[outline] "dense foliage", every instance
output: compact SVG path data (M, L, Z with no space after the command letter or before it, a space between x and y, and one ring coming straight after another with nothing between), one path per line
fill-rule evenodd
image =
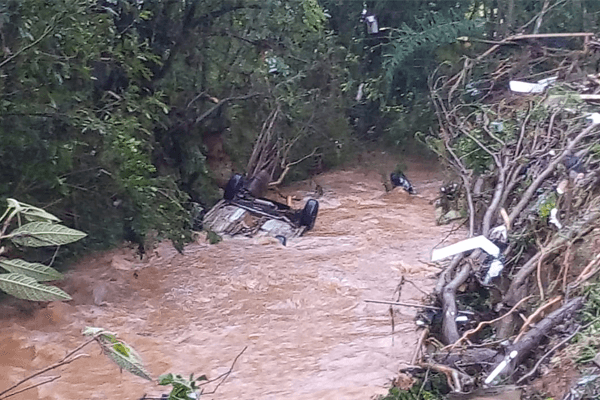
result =
M599 4L590 0L525 1L469 0L442 1L256 0L56 0L8 0L0 3L0 198L12 197L48 209L68 224L90 234L83 242L89 247L107 246L126 239L142 242L147 232L157 230L181 245L186 239L193 202L209 208L220 196L219 189L232 173L267 168L273 179L301 179L346 160L356 140L383 140L406 148L418 130L427 131L434 120L427 94L427 77L441 61L458 67L461 56L489 43L455 41L460 35L496 40L513 33L586 30L597 26ZM373 14L378 22L378 33L369 33L364 17Z
M90 233L87 245L107 245L125 238L140 241L151 228L163 232L179 244L185 240L190 200L209 207L218 197L217 187L235 170L243 170L264 120L275 106L281 109L276 132L285 147L288 160L299 158L308 149L318 148L318 169L340 161L343 140L348 131L342 109L337 70L343 57L324 28L324 14L315 0L243 2L239 1L106 1L64 0L53 2L30 0L5 2L0 7L1 60L0 65L0 196L16 197L49 209L73 226Z

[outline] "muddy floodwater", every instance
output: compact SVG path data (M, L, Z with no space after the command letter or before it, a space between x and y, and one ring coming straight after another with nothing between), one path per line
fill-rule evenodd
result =
M436 226L432 202L443 179L439 170L428 161L406 161L406 173L419 194L411 197L401 189L385 192L381 172L389 173L398 160L379 153L370 153L352 166L318 176L314 180L323 187L316 227L303 237L288 241L287 247L268 239L229 238L213 246L201 239L187 246L182 256L167 243L159 244L142 262L128 247L87 257L76 265L60 285L74 297L72 302L50 304L45 308L28 310L13 304L0 309L0 391L40 368L48 366L85 341L80 332L86 326L102 327L116 333L139 352L153 377L167 372L205 374L212 379L227 371L235 357L247 346L228 379L219 387L216 394L201 397L205 399L367 399L385 391L401 365L409 363L418 339L413 308L394 307L393 320L388 306L364 302L368 299L419 303L432 290L438 268L427 264L432 248L447 236L452 226ZM159 397L166 389L119 370L92 344L83 350L88 355L45 375L61 378L10 399L80 400L85 399L135 400L146 394ZM314 194L314 183L303 182L281 190L304 200ZM403 277L405 281L398 296L397 288Z

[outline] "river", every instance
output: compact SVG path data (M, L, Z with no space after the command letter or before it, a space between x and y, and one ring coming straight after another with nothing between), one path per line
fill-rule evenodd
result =
M401 365L409 363L419 336L414 323L415 308L395 307L392 316L389 306L364 302L368 299L419 303L432 290L438 268L427 263L432 248L444 240L453 239L450 226L435 226L433 203L444 175L432 161L405 160L407 174L419 194L411 196L399 188L387 193L382 184L382 173L389 173L398 159L379 152L369 152L352 166L315 177L315 181L324 188L315 229L283 246L274 240L231 238L212 246L202 238L188 245L181 255L167 243L161 243L142 261L127 247L86 257L74 266L61 286L74 297L69 303L51 303L45 308L28 308L9 304L0 309L0 391L33 372L61 359L67 352L85 341L80 332L86 326L97 326L115 332L139 352L153 377L167 372L205 374L212 379L228 370L236 356L247 346L227 380L211 395L203 395L202 399L367 399L386 391ZM79 400L84 399L137 400L145 394L159 397L165 388L118 370L94 343L82 351L89 355L44 375L61 378L10 399ZM311 182L301 182L281 190L303 199L312 194ZM207 392L216 385L208 384Z

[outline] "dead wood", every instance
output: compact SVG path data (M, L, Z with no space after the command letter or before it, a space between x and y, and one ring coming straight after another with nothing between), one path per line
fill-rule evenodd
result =
M493 365L499 362L503 358L499 351L487 348L472 348L460 349L456 349L448 352L441 352L433 354L432 357L436 362L451 366L455 368L462 368L467 365L487 365L485 364Z
M537 267L537 262L542 254L549 254L567 245L569 241L581 236L591 229L594 222L600 218L600 207L590 211L580 220L572 223L570 227L556 234L553 240L543 249L542 249L527 262L520 269L514 277L508 290L503 299L503 303L509 305L513 304L517 302L518 292L521 287L529 276Z
M463 182L459 204L469 213L469 235L482 234L499 246L502 254L496 261L478 249L467 257L463 254L455 256L439 276L435 293L443 308L441 339L453 353L445 362L436 354L435 361L459 368L465 355L460 350L475 350L482 346L491 346L489 361L498 365L510 351L527 352L541 339L535 335L549 333L552 318L533 324L563 300L569 305L569 293L600 271L600 256L587 255L577 280L569 275L571 260L567 255L559 272L555 270L556 260L563 260L562 252L590 232L600 222L600 161L596 145L600 139L600 122L595 109L584 101L595 99L600 91L600 80L595 72L586 78L584 67L589 64L587 48L600 48L600 42L590 40L591 33L568 34L516 35L497 43L476 59L465 58L462 70L451 76L443 76L441 67L430 79L431 98L439 124L439 132L431 131L426 139L445 165L454 170ZM459 331L456 321L456 290L469 279L484 292L502 299L487 308L490 316L465 333ZM583 50L530 52L526 40L553 37L584 37ZM518 325L523 327L508 353L494 350L501 342L473 336L492 324L495 328L495 339L509 338ZM542 94L515 94L508 92L549 76L536 85L562 86L561 91L555 92L542 88ZM524 324L515 323L515 311L531 298L544 305L535 311L521 310L530 316ZM498 267L500 261L500 276L492 281L481 279L488 272L477 268ZM544 14L562 2L557 0L554 5L547 2L542 13L528 24L541 23ZM521 81L520 85L506 83L508 79ZM498 57L486 57L497 50ZM501 47L509 43L523 46ZM512 309L501 315L503 307ZM501 224L506 231L494 229ZM548 69L540 73L541 64ZM544 303L544 298L553 298L550 302ZM530 275L537 270L536 278Z
M525 333L527 329L530 325L534 323L535 319L540 315L547 309L551 307L562 300L562 296L558 296L552 299L541 306L525 320L518 335L514 340L513 343L517 343Z
M521 377L517 382L518 385L525 381L536 372L539 367L544 360L555 351L575 337L580 330L581 330L581 326L578 326L575 331L560 342L547 352L540 358L532 369L526 374Z
M442 330L444 342L447 344L452 344L459 340L460 337L455 320L457 315L456 297L456 289L467 280L470 275L471 269L471 262L466 262L453 279L444 288L442 294L443 320Z
M559 156L554 159L548 166L532 183L525 192L518 203L513 209L509 215L511 221L513 221L523 210L531 200L535 192L540 186L552 173L560 162L564 159L567 154L571 153L577 144L592 133L597 130L598 124L594 123L578 134L574 139L569 141L566 147Z
M457 369L452 368L445 365L429 363L421 363L416 366L426 369L429 369L445 374L447 378L448 384L454 392L462 392L464 387L467 386L473 385L474 381L472 377L465 373Z
M497 322L509 316L523 303L531 298L533 296L527 296L520 301L514 306L506 313L499 317L489 321L483 321L479 323L477 327L468 331L464 333L462 337L453 344L446 347L442 350L451 350L460 345L460 344L479 331L485 326L492 325Z
M537 34L519 35L515 35L508 37L504 39L499 43L493 46L484 53L477 58L477 60L481 60L495 51L500 48L501 45L510 44L514 41L518 40L529 39L547 38L566 37L593 37L595 33L580 32L576 33L559 33Z
M571 300L558 309L551 313L543 319L534 327L524 335L520 341L508 347L506 351L506 355L516 350L517 355L511 362L507 369L502 373L505 375L511 375L522 363L532 350L538 346L542 339L549 335L552 329L566 319L571 318L583 305L584 301L584 297L578 297Z
M422 356L422 350L423 344L426 338L428 337L429 333L429 328L425 328L422 332L417 343L416 347L412 357L411 358L411 364L414 365L421 362Z

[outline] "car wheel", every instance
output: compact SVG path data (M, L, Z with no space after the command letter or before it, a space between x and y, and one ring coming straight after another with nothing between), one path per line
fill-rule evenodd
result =
M225 188L224 195L224 200L233 200L243 186L243 176L240 174L234 174L230 179L227 184Z
M309 199L302 211L300 221L300 226L306 226L307 230L311 230L314 226L317 217L319 205L318 201L313 199Z

